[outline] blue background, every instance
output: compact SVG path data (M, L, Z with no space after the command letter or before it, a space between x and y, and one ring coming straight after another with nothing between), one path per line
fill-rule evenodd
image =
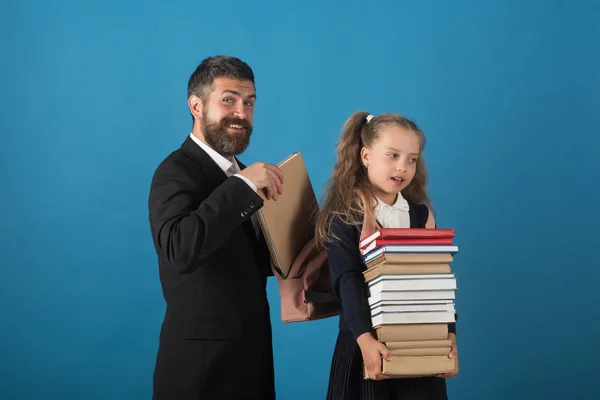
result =
M147 217L147 199L151 176L158 163L184 140L191 127L186 101L187 78L204 57L216 54L235 54L254 67L258 99L251 147L241 158L246 164L259 160L276 163L293 151L303 152L318 197L335 161L335 146L342 124L354 111L397 112L413 118L429 136L425 154L439 226L455 228L461 252L453 264L458 280L460 374L448 384L451 399L596 399L600 337L598 236L599 168L594 158L600 145L600 3L592 1L377 1L249 2L155 1L27 1L3 2L0 13L1 55L1 162L0 399L149 399L159 329L164 309ZM276 281L268 283L272 310L278 399L324 399L338 319L289 325L280 322Z

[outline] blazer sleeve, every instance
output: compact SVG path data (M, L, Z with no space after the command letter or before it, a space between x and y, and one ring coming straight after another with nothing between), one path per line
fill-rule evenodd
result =
M263 200L246 182L236 177L229 177L203 200L199 198L202 188L201 177L192 177L183 165L172 162L161 164L157 169L152 180L149 199L149 217L153 239L159 256L165 259L178 270L188 272L197 268L209 257L225 243L235 229L248 219L263 206Z
M372 327L370 308L368 303L366 287L363 275L364 263L358 247L359 239L359 233L356 227L346 225L337 218L332 223L332 232L337 238L332 240L327 247L329 268L331 272L332 286L335 294L342 305L343 315L353 334L355 339L366 332L370 332Z

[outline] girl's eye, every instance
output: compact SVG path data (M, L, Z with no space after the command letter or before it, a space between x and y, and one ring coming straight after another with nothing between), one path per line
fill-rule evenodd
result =
M418 160L418 158L411 158L409 161L412 163L416 163Z
M393 154L391 153L387 155L391 158L397 158L397 154Z

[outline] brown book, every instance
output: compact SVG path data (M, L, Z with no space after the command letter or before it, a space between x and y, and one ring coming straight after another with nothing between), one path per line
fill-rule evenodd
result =
M391 350L394 349L401 349L424 348L452 347L452 340L447 339L445 340L428 340L406 341L389 341L385 342L386 347Z
M287 277L292 264L300 252L314 236L316 211L318 211L318 203L301 153L295 152L277 165L284 174L284 192L277 201L273 200L267 200L263 192L259 190L259 195L264 199L264 205L257 213L259 222L269 248L272 264L279 271L283 278Z
M391 264L384 261L384 262L375 265L363 272L366 283L382 275L391 274L409 274L413 275L418 274L433 274L450 273L451 269L449 264Z
M387 263L408 264L440 264L438 263L449 264L453 262L453 255L449 253L384 253L370 260L366 264L368 269L384 261Z
M454 369L454 360L445 355L439 356L393 356L391 361L383 359L382 366L382 374L392 378L401 378L416 377L433 376L452 372ZM364 378L367 379L366 366L363 369Z
M413 348L397 349L393 349L389 350L392 356L446 356L450 353L451 347L433 347L431 348Z
M401 356L393 357L391 361L383 360L382 373L391 377L426 376L448 373L454 371L454 360L445 355L439 356Z
M393 324L391 325L382 325L376 328L375 328L377 339L381 342L421 341L428 340L444 340L448 339L448 324Z

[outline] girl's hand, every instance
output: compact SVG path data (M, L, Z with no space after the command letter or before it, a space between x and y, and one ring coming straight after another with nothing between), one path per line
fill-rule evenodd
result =
M382 374L382 355L388 361L392 359L388 349L384 344L379 342L368 332L358 337L357 342L361 350L362 355L365 365L368 379L378 380L387 379L390 377Z
M458 351L456 343L456 335L450 332L449 337L452 341L451 351L449 352L448 357L454 359L454 369L452 372L444 374L438 375L439 377L444 378L452 378L457 375L459 370L459 366Z

